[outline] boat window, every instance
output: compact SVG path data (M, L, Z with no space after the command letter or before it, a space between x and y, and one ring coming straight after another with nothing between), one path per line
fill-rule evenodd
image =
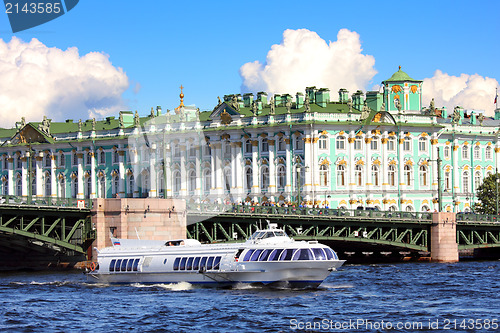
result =
M248 251L245 255L243 259L243 261L249 261L251 256L255 250L251 249L252 250L248 250Z
M119 258L116 262L114 271L117 272L121 271L120 270L122 260L120 259Z
M135 259L134 262L133 267L133 271L138 271L138 266L140 259Z
M219 256L217 256L214 261L213 265L213 269L215 270L219 270L220 269L220 265L221 257Z
M173 269L174 270L179 270L179 268L180 258L178 257L174 260Z
M179 269L181 270L185 270L186 268L186 264L187 258L185 257L183 257L180 262L180 266Z
M274 235L277 237L287 236L286 235L284 231L283 231L274 231Z
M263 251L262 252L258 260L259 261L267 261L267 260L269 256L272 251L272 249L267 249Z
M129 259L128 262L127 267L127 271L132 271L133 264L134 260L133 259Z
M266 232L263 237L263 238L267 238L274 237L274 233L272 232Z
M285 249L281 255L279 259L281 261L288 260L286 261L291 260L293 253L296 249Z
M122 262L120 271L124 272L126 271L127 263L128 260L124 259Z
M259 257L259 256L263 250L261 249L257 249L259 250L255 250L250 258L250 261L257 261Z
M200 257L196 257L193 262L193 265L192 269L194 270L198 270L199 268L200 259L201 259Z
M314 260L314 257L312 253L309 249L298 249L293 256L292 260Z
M326 260L326 256L324 250L320 248L313 248L312 250L314 254L316 260Z
M276 249L274 250L273 250L271 254L269 256L268 261L277 261L280 255L283 250L284 249Z
M192 264L194 259L193 257L189 257L187 261L186 268L186 270L192 270Z
M209 257L207 261L206 270L211 270L213 266L214 257Z
M337 260L338 258L336 254L333 250L329 248L325 248L324 250L325 250L327 257L328 260Z
M255 232L249 239L252 240L256 240L260 238L261 238L264 233L265 232L259 231Z
M114 272L115 265L116 261L116 259L112 259L109 266L109 270L110 272Z
M203 257L200 262L200 270L201 270L205 269L206 261L207 261L207 257Z

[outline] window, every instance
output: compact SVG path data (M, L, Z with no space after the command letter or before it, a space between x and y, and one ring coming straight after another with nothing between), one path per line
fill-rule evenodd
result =
M157 179L158 187L157 185L158 192L160 197L165 198L165 190L164 192L165 186L165 182L164 173L163 171L159 173Z
M480 171L476 171L475 173L474 180L474 190L477 190L478 188L481 184L481 173Z
M20 156L19 155L16 159L17 163L17 169L22 169L22 160ZM50 167L50 164L49 165Z
M251 154L252 152L252 140L248 139L245 142L245 153L247 154Z
M405 165L404 168L404 177L405 185L410 186L412 185L412 169L411 165Z
M423 153L427 152L427 138L425 137L420 137L419 140L419 153Z
M106 162L105 154L104 150L101 150L99 154L99 163L101 164L105 164Z
M419 168L419 182L420 186L427 186L428 184L428 170L427 166L423 165L422 164Z
M189 146L189 156L191 157L195 157L196 155L196 148L194 144L192 142Z
M113 194L115 194L115 195L119 193L119 176L117 175L116 174L113 178Z
M462 175L462 192L468 193L469 191L469 173L468 171L464 171Z
M245 187L248 192L250 192L253 185L253 175L252 168L247 168L245 172Z
M407 135L404 139L403 146L403 151L410 152L411 150L411 143L412 139L408 136Z
M338 136L336 139L336 149L339 150L345 150L345 140L346 140L344 136Z
M58 196L61 198L65 198L66 196L66 184L65 179L63 176L59 181L59 191Z
M462 148L462 159L468 159L469 157L469 152L468 145L464 145Z
M15 190L16 196L22 196L22 181L21 179L17 179L16 182L16 192Z
M181 156L181 154L180 145L177 143L176 142L173 146L173 152L174 158L180 158Z
M445 146L444 151L444 157L445 159L449 159L450 157L450 146Z
M387 147L388 151L395 151L396 145L396 139L393 137L389 137L387 143Z
M45 177L45 185L44 183L45 191L45 197L50 197L52 193L51 192L51 179L50 174L46 174Z
M328 186L329 180L329 165L327 164L322 164L320 167L319 171L320 185L321 186Z
M286 144L285 140L283 136L281 136L280 138L279 136L278 143L278 151L285 151L286 149Z
M105 198L106 196L106 186L105 177L103 176L98 178L98 189L99 197L101 198Z
M76 152L74 152L72 156L73 156L73 166L77 166L78 164L78 156Z
M226 141L224 144L224 157L227 158L231 158L231 143Z
M281 165L279 165L277 169L277 184L279 189L283 189L285 187L286 181L286 173L285 166Z
M379 186L379 169L378 165L372 165L371 169L372 173L372 185L377 186Z
M133 197L134 187L135 182L134 180L134 176L132 175L130 175L128 179L128 187L127 189L128 197Z
M78 193L78 181L76 177L72 179L72 185L71 183L72 187L71 185L72 191L72 198L76 198Z
M263 154L267 154L269 151L269 147L268 140L269 139L266 138L262 139L261 146L261 153Z
M346 186L346 169L344 165L343 164L339 164L337 167L337 186Z
M90 198L90 195L92 191L91 185L92 187L92 179L91 177L87 177L86 181L86 185L85 198Z
M377 137L373 137L370 143L370 149L373 150L378 150L379 148L379 138Z
M262 190L267 190L269 186L269 169L267 166L263 166L261 170L261 178Z
M230 190L232 181L232 175L231 170L230 168L226 168L225 170L224 168L224 188L227 194L228 192L229 194Z
M87 152L86 157L86 165L91 165L92 158L92 154L91 152Z
M116 149L113 153L113 162L114 164L118 164L119 162L119 151L117 150Z
M481 150L480 146L477 146L477 144L474 148L474 160L480 160L481 158Z
M207 156L211 156L211 148L209 143L207 143L204 147L204 155Z
M204 178L203 176L204 182L204 190L205 192L209 192L211 188L211 171L208 169L207 168L204 172Z
M188 185L188 189L191 193L192 192L195 190L196 186L196 173L194 170L190 170L188 174L188 178L189 180Z
M295 150L303 150L304 148L304 142L302 138L300 137L296 137L295 140Z
M394 165L392 164L390 164L388 168L388 177L389 185L392 186L396 186L396 169Z
M319 138L319 149L323 150L327 150L327 136L325 135L321 135Z
M491 146L487 146L485 149L485 159L487 160L491 160L492 158L492 150Z
M363 170L362 165L356 165L355 168L355 181L357 186L362 186L363 184L362 178L363 174Z
M6 181L8 180L4 181L3 186L3 193L4 195L8 195L9 194L8 191L8 181Z
M444 186L446 191L450 191L451 189L451 175L449 171L445 171L444 176Z
M360 136L356 136L354 142L354 150L361 150L362 144L362 138Z
M51 167L51 156L50 154L46 154L45 157L45 167Z
M176 170L173 174L173 189L174 193L178 193L180 191L181 187L181 175L180 171Z

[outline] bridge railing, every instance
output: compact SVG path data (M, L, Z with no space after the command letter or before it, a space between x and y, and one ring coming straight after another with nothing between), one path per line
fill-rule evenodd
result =
M349 217L363 217L385 219L399 218L403 219L432 220L432 212L411 212L389 211L365 210L332 209L328 208L293 207L263 206L234 205L214 204L189 204L187 208L189 212L193 213L214 214L222 213L243 214L268 215L280 215L285 216L289 215L300 216L326 216Z
M71 207L86 208L92 208L92 200L90 199L59 198L57 197L34 197L29 200L28 201L28 197L24 196L0 195L0 204L28 205L47 206Z

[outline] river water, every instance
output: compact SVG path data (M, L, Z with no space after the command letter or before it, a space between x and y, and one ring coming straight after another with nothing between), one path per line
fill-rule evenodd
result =
M244 286L234 289L201 288L184 283L177 284L109 286L89 283L81 272L21 273L0 273L0 330L11 332L118 332L130 330L153 332L427 332L453 331L466 332L500 331L500 261L483 261L448 264L424 263L375 264L369 265L347 265L332 273L317 290L274 290Z

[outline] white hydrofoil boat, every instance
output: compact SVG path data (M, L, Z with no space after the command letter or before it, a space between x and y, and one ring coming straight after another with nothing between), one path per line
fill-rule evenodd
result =
M165 283L188 282L192 284L234 285L239 283L258 284L289 288L317 288L328 275L342 265L346 260L339 260L336 253L329 247L314 241L296 241L288 237L283 230L274 228L256 231L245 243L201 244L198 240L188 239L165 241L157 241L118 239L112 239L113 246L98 251L98 265L88 274L99 282L108 283Z

